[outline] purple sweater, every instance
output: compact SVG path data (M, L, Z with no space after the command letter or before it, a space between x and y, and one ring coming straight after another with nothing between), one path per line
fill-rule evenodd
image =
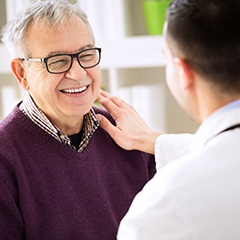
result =
M137 151L126 151L117 146L104 130L99 127L92 137L89 144L84 151L80 153L62 144L35 124L16 107L13 111L0 125L0 240L15 240L21 239L38 240L76 240L108 240L115 239L119 223L122 218L127 211L135 195L155 173L155 164L154 157ZM104 110L104 114L110 117Z

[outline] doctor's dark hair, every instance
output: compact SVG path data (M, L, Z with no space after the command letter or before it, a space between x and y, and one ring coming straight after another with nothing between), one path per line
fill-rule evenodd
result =
M167 28L166 32L167 40L170 44L170 49L173 55L184 58L195 70L199 74L207 80L205 81L210 81L222 91L232 93L240 91L240 0L173 0L167 11Z
M2 40L5 44L12 56L16 58L22 58L27 57L30 53L29 44L27 40L28 31L32 25L40 21L44 21L46 27L49 31L54 30L59 28L67 21L71 19L75 16L80 18L86 25L88 27L94 42L94 35L91 27L88 21L87 15L83 12L78 3L74 4L69 3L67 0L36 0L20 12L18 13L16 17L5 26L2 30Z

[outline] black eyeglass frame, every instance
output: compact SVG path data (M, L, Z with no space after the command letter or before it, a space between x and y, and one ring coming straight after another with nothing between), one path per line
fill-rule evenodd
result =
M58 54L54 55L44 58L21 58L22 61L42 62L44 62L46 67L47 71L52 74L59 74L67 72L71 69L73 63L73 59L76 58L79 64L82 68L87 69L92 68L96 66L100 63L101 58L101 54L102 50L101 48L96 47L94 48L90 48L82 50L77 53L73 54ZM54 57L58 57L56 56L70 56L71 58L71 62L69 68L67 70L59 72L53 72L49 70L48 65L48 60ZM98 60L99 61L95 64L87 67L82 66L82 65L79 59L79 54L83 53L90 50L97 50L99 55Z

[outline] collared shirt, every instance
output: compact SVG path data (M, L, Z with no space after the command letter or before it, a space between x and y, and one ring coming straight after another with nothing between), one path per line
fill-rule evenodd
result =
M47 116L38 108L29 94L27 93L23 100L23 101L20 106L20 109L36 124L56 139L62 143L71 147L74 148L71 144L70 138L65 134L47 118ZM84 117L83 132L79 147L77 150L78 152L82 152L88 144L90 140L91 137L98 127L99 125L96 115L93 109L91 109Z

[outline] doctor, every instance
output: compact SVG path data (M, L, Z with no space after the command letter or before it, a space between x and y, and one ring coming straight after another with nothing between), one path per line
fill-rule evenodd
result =
M127 214L121 222L118 234L118 240L161 240L165 239L184 240L192 239L197 240L235 240L240 239L240 138L240 16L240 0L173 0L168 9L164 33L164 40L165 44L167 83L173 95L190 117L201 125L195 134L160 134L151 131L131 106L119 99L104 92L100 93L99 100L117 122L117 126L113 126L103 116L99 115L101 125L119 145L126 149L138 149L151 153L155 152L157 163L157 172L154 177L135 198Z

